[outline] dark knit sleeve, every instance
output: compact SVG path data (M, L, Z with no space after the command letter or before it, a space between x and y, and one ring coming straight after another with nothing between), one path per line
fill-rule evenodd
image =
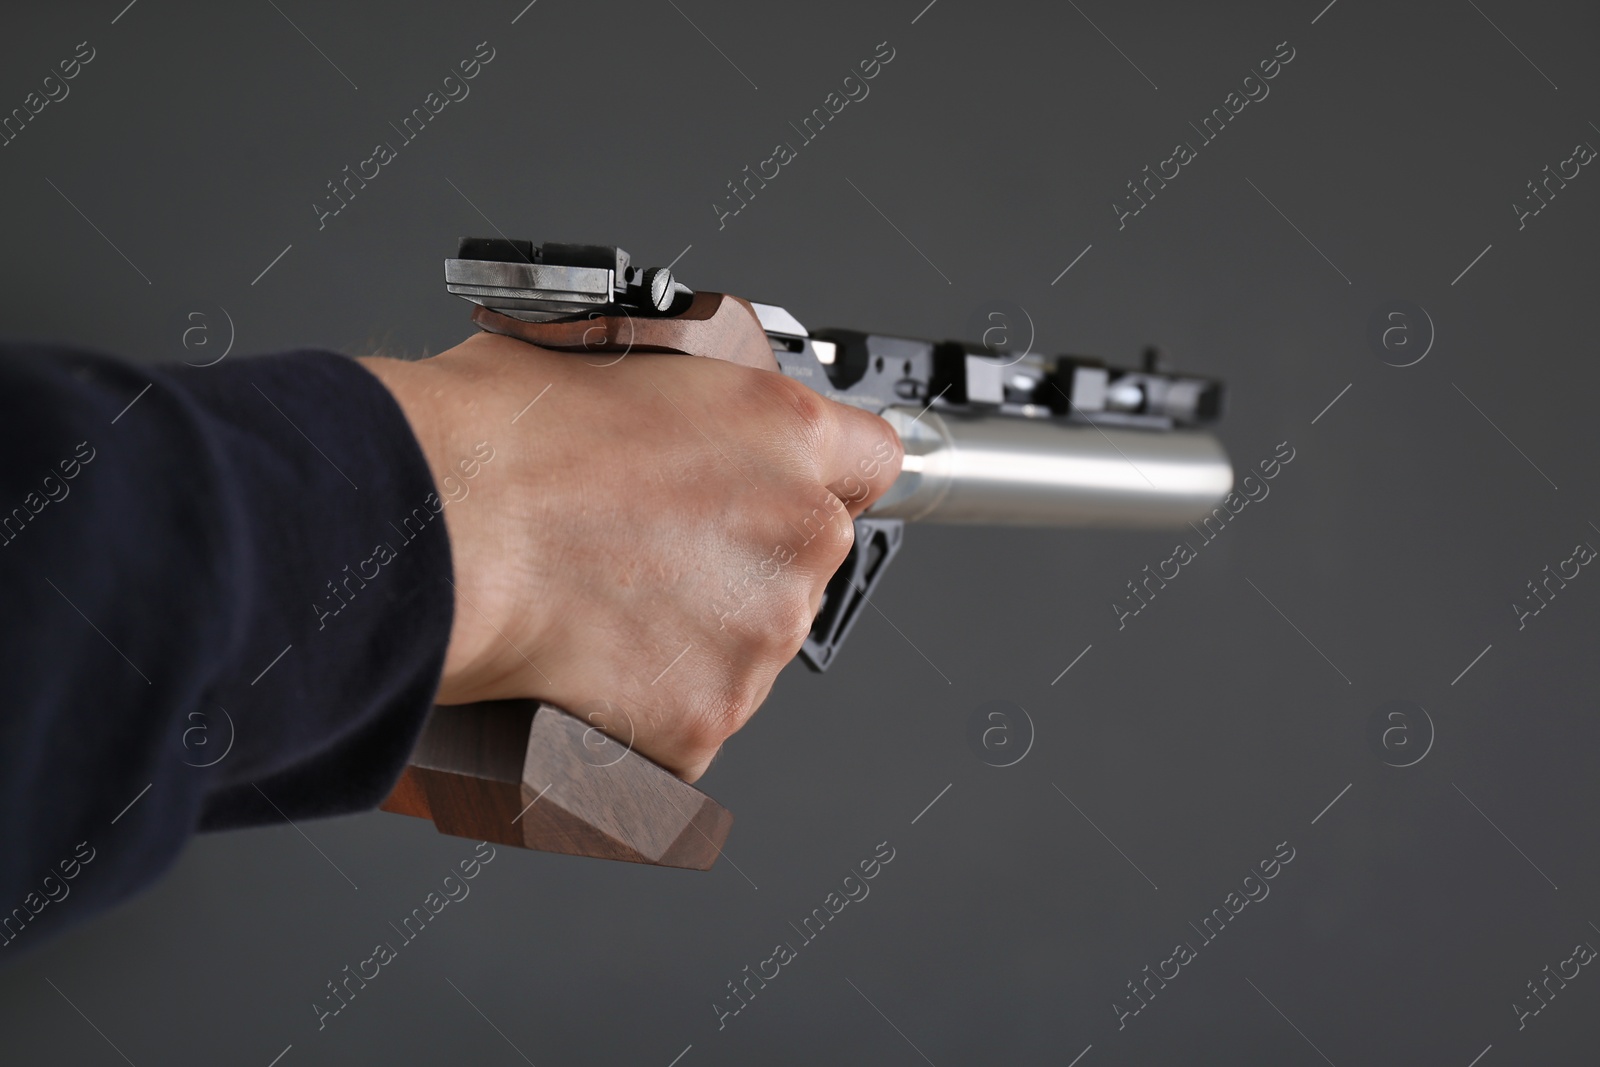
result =
M0 347L0 679L4 692L0 721L0 959L132 894L168 868L195 831L332 815L376 807L399 775L438 686L453 612L449 545L441 505L423 454L401 410L382 384L355 361L328 352L297 352L206 367L141 368L85 352Z

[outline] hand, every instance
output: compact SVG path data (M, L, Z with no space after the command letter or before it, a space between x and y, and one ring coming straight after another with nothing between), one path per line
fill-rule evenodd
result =
M555 352L484 332L432 359L408 362L373 357L360 361L391 390L410 422L440 489L453 560L457 607L437 702L455 704L505 698L540 698L572 711L690 781L702 774L722 743L749 719L807 636L827 582L852 547L853 520L892 484L901 466L901 442L888 424L875 416L832 402L780 373L689 356L633 354L621 359Z

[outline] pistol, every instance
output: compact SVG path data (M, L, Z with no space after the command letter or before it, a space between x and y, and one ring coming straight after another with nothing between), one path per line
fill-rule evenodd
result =
M1203 428L1222 414L1224 388L1218 380L1163 372L1149 349L1139 369L1119 369L1092 358L1008 351L1001 345L895 337L844 329L808 330L783 307L687 288L666 268L638 269L620 247L467 237L444 266L447 290L471 302L477 327L551 349L619 361L630 353L670 353L720 359L784 373L832 400L862 408L888 420L905 445L903 470L889 491L855 522L854 546L832 579L799 658L815 672L828 669L900 547L906 522L1007 526L1171 528L1208 514L1233 487L1233 470L1223 446ZM384 810L431 819L441 833L554 852L707 871L714 864L733 825L729 810L632 749L616 713L607 706L567 711L534 699L435 708Z

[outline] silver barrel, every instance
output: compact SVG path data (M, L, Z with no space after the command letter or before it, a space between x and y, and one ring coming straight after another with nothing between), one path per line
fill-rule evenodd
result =
M1091 426L1050 419L892 407L883 412L905 443L906 462L894 486L868 511L869 516L933 522L1039 526L1175 527L1207 515L1233 487L1233 470L1221 443L1207 433L1189 430L1162 431Z

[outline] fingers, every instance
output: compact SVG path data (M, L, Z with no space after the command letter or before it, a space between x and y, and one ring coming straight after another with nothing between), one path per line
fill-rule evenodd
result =
M709 718L710 728L699 735L698 744L688 747L678 759L678 765L670 768L686 782L693 783L701 777L720 753L723 741L743 726L766 699L777 679L775 673L750 688L735 701L719 708L718 713Z
M618 700L596 699L580 705L579 715L594 729L612 737L626 749L638 752L691 783L705 773L727 739L744 726L767 698L783 665L794 655L782 624L758 634L749 629L730 635L720 648L711 644L690 648L655 680L614 674L592 683ZM809 627L809 615L800 624Z
M875 415L849 406L829 402L835 415L834 430L825 443L823 469L826 487L846 505L852 517L858 517L890 488L900 473L903 449L899 436L887 422Z
M885 420L855 407L831 401L808 387L784 375L767 373L751 381L762 392L773 393L792 414L792 431L782 446L802 457L808 470L847 508L851 517L859 516L892 485L899 472L903 451L898 435Z
M783 374L707 359L638 352L601 369L573 357L484 333L433 364L450 388L447 400L429 401L449 423L438 448L449 458L476 439L480 411L498 404L510 412L551 391L505 441L494 484L478 487L450 530L458 584L482 614L482 640L448 661L439 696L444 703L533 696L580 713L598 701L614 701L632 714L585 722L691 781L706 770L724 741L750 718L808 635L828 582L852 548L854 520L892 485L902 462L899 438L887 421L836 402ZM472 623L481 613L464 610L457 618Z

